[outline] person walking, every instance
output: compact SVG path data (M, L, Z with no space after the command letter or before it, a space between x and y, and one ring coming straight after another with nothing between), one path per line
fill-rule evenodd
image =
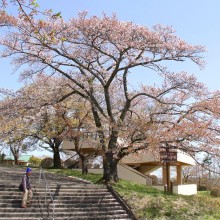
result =
M24 208L26 208L28 203L29 204L30 204L33 194L30 181L30 176L32 173L32 169L28 167L26 170L26 174L22 177L22 183L21 183L23 188L22 201L21 207Z

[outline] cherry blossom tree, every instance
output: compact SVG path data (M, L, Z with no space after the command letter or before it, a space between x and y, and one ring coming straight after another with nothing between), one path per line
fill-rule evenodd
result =
M207 92L204 86L196 81L195 77L185 73L171 73L166 67L167 61L180 62L189 60L200 66L204 65L200 54L205 51L202 46L193 46L178 38L170 27L164 27L158 24L150 29L130 22L119 21L115 15L109 17L104 14L101 19L96 16L88 17L86 12L82 12L75 18L65 21L58 16L49 15L44 19L36 19L26 14L17 18L1 13L0 24L4 25L7 18L13 28L5 36L0 39L0 44L5 48L1 57L11 57L14 65L18 69L22 67L20 73L21 79L31 78L35 75L45 73L49 76L56 75L64 77L68 80L68 91L61 100L76 94L90 103L94 121L102 150L104 172L103 179L108 182L112 180L117 181L117 163L123 156L141 149L151 149L160 144L169 144L174 143L177 147L181 145L185 151L191 148L196 149L192 143L188 148L186 143L191 143L204 134L205 129L211 124L199 120L203 117L193 116L194 108L187 103L193 100L197 105L198 99L203 99ZM136 89L132 89L128 82L130 74L135 74L134 69L141 71L145 74L149 71L155 71L164 81L156 86L149 85L143 85ZM193 128L189 133L188 128Z
M1 142L3 143L5 148L9 148L10 151L14 157L15 164L19 165L18 164L18 161L19 157L22 152L26 152L27 148L27 141L25 136L23 136L23 132L26 130L26 126L22 123L21 118L15 118L13 117L5 123L7 121L1 119L0 122L1 122L0 137Z
M34 86L37 88L33 88L33 85L29 86L31 90L24 93L34 93L30 99L30 96L26 97L27 102L24 108L28 107L35 110L33 115L34 119L33 123L35 128L36 128L31 136L40 140L45 144L45 143L53 150L54 160L54 165L57 168L61 167L61 162L59 154L61 149L61 144L65 138L66 139L73 140L75 143L75 149L82 161L82 173L86 174L87 167L86 163L87 159L85 154L81 152L81 146L79 146L79 140L82 135L81 129L94 130L94 124L91 120L91 109L86 102L79 97L73 96L71 98L66 98L65 95L69 91L69 86L65 79L56 78L49 78L46 76L42 76L35 82ZM38 114L36 114L36 103L38 103L37 105L40 110ZM34 106L32 105L33 101L34 98ZM37 89L38 91L37 96L36 93ZM24 103L24 96L22 100ZM72 89L69 92L72 93Z
M67 126L66 133L65 131L63 135L64 139L71 141L74 143L74 150L78 155L81 161L82 167L82 174L87 174L88 172L88 160L100 154L100 149L99 145L93 147L93 150L88 153L84 152L83 146L80 142L80 140L88 138L89 133L92 137L94 132L95 134L95 127L93 122L92 124L91 110L88 106L87 103L84 103L84 107L79 108L75 108L77 111L74 117L78 121L75 125L74 127L70 125L69 124L68 120L72 120L69 117L67 121L66 119Z
M49 78L43 75L34 80L34 82L14 93L6 91L4 92L9 96L0 103L2 121L1 119L2 128L0 130L1 139L13 146L21 140L25 139L29 139L29 145L38 146L52 150L53 154L54 167L61 168L61 163L60 154L62 141L67 138L67 133L71 131L71 134L76 136L80 135L73 129L80 125L85 125L82 120L79 123L79 114L85 114L83 121L88 115L88 110L82 102L77 98L66 99L62 102L58 101L63 98L64 91L68 90L65 84L65 81L59 78ZM20 152L19 147L16 152ZM15 152L14 147L13 150Z

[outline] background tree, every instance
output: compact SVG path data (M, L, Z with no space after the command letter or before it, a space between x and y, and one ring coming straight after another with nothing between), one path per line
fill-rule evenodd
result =
M1 114L6 126L9 130L3 135L3 129L1 134L6 137L13 135L19 135L20 138L28 138L31 146L39 146L51 150L53 153L54 167L61 168L61 163L60 154L62 141L66 138L67 131L71 132L75 137L79 134L75 131L76 126L85 127L85 123L81 120L79 121L80 114L85 114L84 119L88 114L88 110L83 103L77 98L66 99L61 103L60 101L63 97L64 91L68 89L65 84L64 80L60 78L49 78L42 75L29 85L21 89L15 93L8 93L6 94L12 98L3 100L1 107L2 111ZM20 122L20 124L14 122L15 120ZM13 121L12 117L15 114ZM73 133L77 133L77 135Z
M208 154L206 154L202 162L202 165L205 166L210 166L212 163L212 159L210 155ZM209 169L209 177L211 177L211 172Z
M9 104L12 100L11 98L7 97L6 99L0 102L0 110L1 108L0 117L1 126L0 131L0 139L3 144L4 144L5 148L8 148L13 155L14 156L15 164L18 164L18 159L22 152L26 152L27 149L29 144L28 145L28 140L26 140L26 135L23 134L27 132L27 123L23 120L22 115L22 111L20 111L14 112L12 108L10 111L7 111L10 104ZM6 112L11 112L10 114L6 114Z
M196 174L197 174L197 170L198 168L194 166L185 166L182 170L182 172L184 183L195 182L197 177Z
M80 98L79 98L77 103L81 103L79 105L75 105L74 112L74 117L73 116L66 118L65 119L67 127L66 131L63 134L64 139L65 139L69 140L73 142L75 151L78 155L81 161L80 161L82 165L82 174L87 174L88 172L88 160L96 156L100 153L100 148L98 143L97 146L93 146L94 151L86 154L83 150L82 141L84 139L88 138L89 135L93 136L98 134L95 133L95 128L94 124L92 120L91 109L88 102L84 101ZM73 126L72 120L76 120Z
M4 159L5 157L6 156L4 152L3 151L4 147L3 145L0 149L0 160L1 164Z

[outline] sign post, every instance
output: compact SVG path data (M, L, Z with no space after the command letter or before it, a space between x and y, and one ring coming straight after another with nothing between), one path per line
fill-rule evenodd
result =
M177 152L173 150L174 151L170 151L170 148L166 147L161 147L160 156L160 161L166 168L166 185L168 186L163 189L167 188L167 192L171 192L173 190L171 189L170 188L170 164L177 161Z

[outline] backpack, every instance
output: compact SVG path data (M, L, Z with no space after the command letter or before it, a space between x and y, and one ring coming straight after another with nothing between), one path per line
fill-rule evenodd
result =
M20 191L23 191L23 184L21 183L18 188L19 188Z

